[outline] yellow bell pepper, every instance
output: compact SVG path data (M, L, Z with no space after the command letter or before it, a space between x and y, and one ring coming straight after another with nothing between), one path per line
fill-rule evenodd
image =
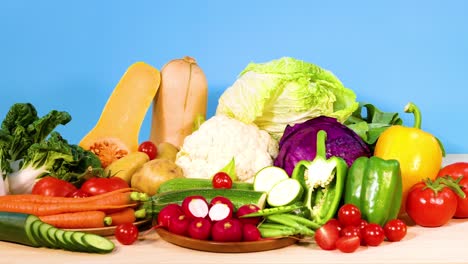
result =
M438 139L428 132L421 130L421 114L418 107L414 104L410 102L405 107L404 112L414 114L414 127L407 127L400 125L391 126L382 133L377 141L376 146L374 151L374 155L384 159L394 159L399 161L401 170L403 193L400 214L406 213L405 208L406 198L410 188L415 184L420 181L428 178L433 179L437 176L442 164L442 159L444 155L444 151Z

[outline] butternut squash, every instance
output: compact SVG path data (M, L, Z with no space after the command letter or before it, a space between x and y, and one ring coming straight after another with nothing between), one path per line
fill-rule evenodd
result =
M168 142L180 149L186 136L192 133L196 120L201 117L205 120L206 116L208 86L206 76L202 70L197 64L195 59L187 56L181 59L176 59L169 62L161 68L161 83L160 88L153 102L152 123L151 127L150 140L157 144L164 142Z
M160 72L155 68L143 62L137 62L130 66L117 84L109 98L103 110L99 119L93 129L80 141L79 145L85 149L92 151L99 157L104 168L116 160L138 150L140 129L146 114L159 88L161 79Z

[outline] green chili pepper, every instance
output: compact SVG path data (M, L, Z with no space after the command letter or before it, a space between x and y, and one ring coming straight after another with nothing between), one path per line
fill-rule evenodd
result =
M319 225L325 224L329 219L333 218L337 211L344 191L344 186L348 168L346 162L340 157L334 156L326 159L326 145L325 143L327 134L324 130L320 130L317 134L316 157L311 161L302 160L296 164L292 174L292 178L297 179L303 186L305 190L304 205L310 210L310 219Z
M356 205L360 210L363 218L369 222L376 223L382 226L388 221L397 217L399 212L402 200L402 180L399 162L393 159L387 160L374 156L370 157L360 157L353 162L348 172L346 183L344 198L344 202Z

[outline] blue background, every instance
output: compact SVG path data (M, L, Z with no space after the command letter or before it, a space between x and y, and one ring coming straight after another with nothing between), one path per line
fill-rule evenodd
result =
M224 1L11 1L0 1L0 114L1 120L14 102L32 102L42 116L52 109L69 111L74 120L58 130L71 142L77 142L94 126L109 95L128 66L137 61L144 61L159 69L168 61L188 55L195 57L209 80L209 116L214 113L219 95L234 82L237 76L249 62L265 62L285 56L290 56L310 62L332 71L346 86L354 90L359 100L373 103L385 111L400 112L407 124L412 124L412 117L402 112L404 105L411 100L421 108L423 115L422 128L439 137L445 145L447 153L468 153L467 127L468 25L468 1L304 1L256 1L252 0ZM150 115L147 115L141 131L140 141L149 137Z

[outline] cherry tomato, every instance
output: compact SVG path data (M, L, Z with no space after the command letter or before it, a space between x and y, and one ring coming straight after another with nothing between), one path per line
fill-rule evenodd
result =
M455 218L468 218L468 162L457 162L448 165L442 168L438 173L438 177L440 177L448 175L452 177L452 178L456 180L460 177L463 177L459 182L460 187L467 197L463 198L457 195L457 209L454 215Z
M223 172L219 172L214 175L212 180L212 184L214 188L224 188L228 189L232 188L232 185L233 183L231 178L227 173Z
M362 238L366 245L371 246L377 246L381 244L384 241L385 237L384 229L379 225L374 223L369 223L363 228L362 233Z
M342 252L347 253L351 253L355 251L359 248L360 244L360 238L357 236L341 236L336 242L336 248Z
M36 194L40 195L51 196L65 197L78 189L75 186L69 182L50 176L45 176L35 183L32 190L32 194Z
M341 223L343 227L350 226L357 226L360 224L361 218L361 213L358 207L352 204L344 204L338 211L338 219L340 223Z
M83 183L80 189L85 192L92 196L124 188L129 188L129 187L128 183L124 180L118 177L100 178L102 177L93 177Z
M334 218L330 219L326 222L336 226L341 233L342 227L341 223L337 220L339 219Z
M116 226L115 233L115 237L121 244L126 245L130 245L134 243L137 239L139 234L138 228L132 223L123 223L125 224L120 224Z
M342 229L341 228L340 235L341 237L346 236L356 236L360 238L361 238L361 231L359 226L347 226Z
M314 238L319 247L325 250L331 250L336 249L336 242L339 238L339 232L338 228L335 224L331 223L326 223L318 229L316 231Z
M156 159L158 151L157 150L157 146L151 141L143 141L139 146L138 151L143 152L147 154L150 160Z
M450 188L443 185L438 185L441 189L436 192L436 191L428 187L429 182L422 182L415 184L410 190L406 202L406 210L411 219L418 225L426 227L437 227L446 224L455 214L457 207L457 196Z
M384 233L388 241L394 242L402 240L406 235L407 231L407 227L405 223L402 220L398 219L393 219L389 221L384 225Z

